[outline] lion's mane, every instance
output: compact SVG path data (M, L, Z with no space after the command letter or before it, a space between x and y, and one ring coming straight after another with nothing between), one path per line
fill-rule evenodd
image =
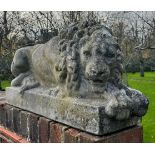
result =
M59 44L59 50L61 57L61 61L57 63L56 68L57 71L60 71L59 77L59 81L62 82L66 81L67 89L71 91L75 91L79 89L80 85L81 76L80 67L80 58L79 54L80 42L82 40L84 40L85 36L91 36L91 34L95 31L100 29L103 28L109 31L109 32L112 36L112 33L108 28L93 21L86 21L85 23L79 24L75 23L70 25L66 28L62 30L59 34L60 39ZM105 41L108 46L108 47L110 51L111 45L116 46L115 57L115 61L114 65L110 68L110 74L109 78L107 82L113 83L113 84L117 86L121 83L122 67L122 54L120 50L119 45L115 42L113 38L108 38L108 41L106 41L106 36L103 37L105 37Z

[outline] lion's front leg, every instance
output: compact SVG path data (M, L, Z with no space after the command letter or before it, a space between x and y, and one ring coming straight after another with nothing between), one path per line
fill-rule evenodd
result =
M24 91L34 88L38 87L40 84L35 78L33 74L31 73L23 79L22 84L20 88L20 93L23 94L24 92Z
M148 103L149 105L148 99L140 92L136 90L129 88L125 86L120 89L116 91L109 92L107 93L108 99L108 103L106 107L105 106L105 111L108 116L115 118L118 120L128 119L128 118L132 116L136 116L140 117L146 114L148 107Z
M31 71L30 71L23 73L19 74L16 78L12 80L11 85L12 86L16 87L20 87L20 93L23 94L24 92L25 91L39 86L40 85L38 81L37 82L33 75Z
M106 96L110 96L107 99L108 104L107 105L105 108L105 112L109 117L114 118L117 120L124 120L129 118L131 114L131 110L129 106L129 105L131 101L130 99L125 96L124 91L120 91L119 93L110 93L108 92Z

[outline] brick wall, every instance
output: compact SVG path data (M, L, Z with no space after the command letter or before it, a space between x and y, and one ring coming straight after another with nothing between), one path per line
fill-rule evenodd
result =
M141 126L137 126L118 132L114 133L110 135L102 136L96 136L73 128L57 122L53 121L42 116L37 115L33 113L25 111L21 109L14 107L10 105L4 100L0 101L0 142L16 142L21 143L25 142L40 143L121 143L138 143L142 142L143 138L143 131Z

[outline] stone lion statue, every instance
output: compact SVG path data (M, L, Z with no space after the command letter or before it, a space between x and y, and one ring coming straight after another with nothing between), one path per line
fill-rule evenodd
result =
M16 52L11 66L11 70L15 78L10 85L17 87L20 87L22 93L27 90L37 87L48 87L56 96L67 97L65 96L83 98L102 99L106 99L108 103L105 108L105 113L110 117L114 117L119 120L128 119L132 115L141 116L146 113L148 105L148 100L141 92L132 89L122 84L121 76L122 74L122 62L123 56L119 46L112 35L112 32L106 27L92 21L88 22L87 21L79 24L75 23L60 31L59 35L53 38L45 44L40 44L19 49Z

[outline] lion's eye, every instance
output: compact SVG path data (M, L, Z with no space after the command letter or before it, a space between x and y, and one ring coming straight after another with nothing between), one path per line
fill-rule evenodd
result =
M92 56L91 55L90 51L86 50L82 52L84 53L83 54L88 57L88 56Z

